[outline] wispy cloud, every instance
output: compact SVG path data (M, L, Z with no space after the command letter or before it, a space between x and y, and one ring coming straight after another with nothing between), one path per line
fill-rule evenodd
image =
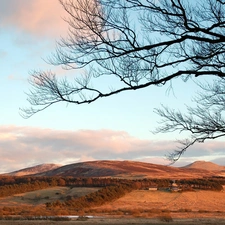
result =
M6 163L8 166L8 170L21 167L35 164L51 162L60 163L70 163L78 161L101 159L133 159L140 155L150 154L154 155L157 153L153 150L151 151L152 142L147 140L141 140L133 137L123 131L101 130L89 130L69 131L65 131L46 129L26 127L4 126L0 126L0 154L2 162L0 170L6 169Z
M0 47L0 59L5 60L5 64L13 64L12 68L17 68L13 75L7 75L9 79L20 79L25 77L24 72L22 75L18 74L20 70L24 70L24 68L31 72L35 69L40 68L44 70L47 68L53 71L59 75L69 75L74 73L61 69L63 68L49 65L44 60L48 61L48 57L52 57L52 53L55 52L56 42L60 41L61 37L67 37L68 26L64 19L68 18L68 15L60 4L58 0L8 0L6 1L1 1L0 14L0 33L5 35L6 44Z
M127 133L123 131L103 130L85 130L71 131L44 129L33 127L0 126L0 156L1 160L0 169L0 173L4 172L11 171L43 163L52 163L67 164L82 161L104 159L130 160L145 161L155 163L166 164L164 156L166 153L174 147L174 142L168 141L159 141L155 142L150 140L142 140L131 136ZM202 149L195 149L191 150L191 156L185 155L182 159L182 164L184 165L188 163L190 159L198 159L199 155L196 153L202 152L200 159L212 156L217 156L219 159L219 152L221 155L222 143L219 142L215 144L201 145ZM210 151L205 151L204 149L210 146Z
M66 29L66 25L62 18L64 19L65 13L61 6L57 0L28 0L30 1L24 0L9 0L5 1L1 1L0 13L1 25L5 28L10 29L10 28L19 30L22 34L24 32L39 36L42 35L53 36L62 34Z

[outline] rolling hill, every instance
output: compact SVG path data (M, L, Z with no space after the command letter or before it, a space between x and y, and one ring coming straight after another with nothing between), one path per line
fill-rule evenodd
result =
M135 161L122 161L103 160L99 161L92 161L76 163L63 166L58 165L54 164L44 164L33 167L27 168L17 171L8 174L8 175L21 176L25 175L48 176L57 176L88 177L109 177L133 179L154 178L168 178L172 179L189 178L199 178L209 176L218 176L224 175L223 173L224 167L214 164L210 162L196 162L188 165L184 167L177 167L154 164Z
M196 161L192 163L187 165L188 166L183 167L185 168L200 169L204 169L212 171L222 171L224 170L225 172L225 166L221 166L211 162L201 161Z
M9 173L6 175L19 176L33 175L36 174L41 173L55 169L62 166L63 165L55 164L42 164L35 166L26 168Z

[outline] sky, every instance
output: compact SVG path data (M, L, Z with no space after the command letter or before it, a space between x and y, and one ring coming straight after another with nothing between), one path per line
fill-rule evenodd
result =
M176 109L184 109L186 104L191 104L191 98L197 90L196 86L191 80L185 83L178 80L173 83L173 90L168 91L170 86L160 87L152 87L142 90L124 93L100 100L88 105L70 105L61 103L51 107L27 119L21 117L19 109L23 107L29 106L25 94L29 89L28 77L31 72L38 69L55 69L58 76L69 73L46 63L45 59L53 53L58 39L67 34L67 25L63 19L66 15L57 0L0 0L0 79L1 83L0 96L1 107L0 128L0 173L8 172L44 163L67 164L91 160L133 160L168 165L165 155L177 148L177 139L186 137L180 133L158 134L152 133L159 124L160 119L153 110L163 104ZM196 145L190 148L174 166L183 166L198 160L212 161L224 166L225 157L224 140L220 140Z

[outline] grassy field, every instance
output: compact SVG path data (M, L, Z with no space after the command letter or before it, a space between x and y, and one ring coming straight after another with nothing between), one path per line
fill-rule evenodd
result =
M97 191L100 188L90 188L84 187L80 188L74 187L75 188L63 187L52 187L54 188L49 188L47 189L34 191L16 195L0 199L0 206L8 206L29 205L34 205L34 206L46 203L46 202L50 202L58 200L65 200L68 196L79 197L84 196L89 193Z
M157 217L158 215L167 216L169 215L173 218L225 218L225 191L218 192L214 191L205 191L201 190L197 191L189 192L174 193L162 191L158 191L136 190L138 191L133 191L125 196L113 202L103 205L105 206L96 207L95 210L101 212L101 211L106 212L115 211L119 214L131 214L137 217Z
M177 211L184 209L191 211L207 211L212 212L210 211L218 212L220 211L225 213L225 191L216 192L218 191L209 191L201 190L189 192L176 192L156 191L140 190L136 190L117 200L111 203L106 204L101 208L108 209L132 209L136 208L147 209L151 208L156 209L166 210Z
M86 221L40 221L7 221L1 220L0 225L14 225L19 224L23 225L38 224L50 224L81 224L137 224L165 224L165 222L171 222L168 224L225 224L225 192L207 191L200 190L191 192L176 192L174 193L163 191L136 190L129 193L123 197L112 202L96 207L82 211L82 215L88 215L97 216L100 218L89 219ZM70 196L79 197L98 190L98 188L83 188L55 187L42 190L30 192L0 199L0 206L2 210L6 207L24 207L20 215L25 217L29 215L31 209L35 216L41 216L46 209L44 203L59 200L64 200ZM59 209L55 209L52 215L68 215L66 210ZM81 215L74 212L70 215ZM16 215L12 210L12 214L7 215Z

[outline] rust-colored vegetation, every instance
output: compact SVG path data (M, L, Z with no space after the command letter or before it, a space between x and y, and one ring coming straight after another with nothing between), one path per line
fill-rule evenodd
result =
M136 205L131 202L129 207L124 207L119 203L117 207L111 208L107 206L119 200L133 192L135 190L150 194L149 187L155 187L158 189L157 194L163 193L168 195L172 190L174 180L166 179L132 179L102 178L98 178L50 177L42 177L38 176L22 177L2 176L0 179L0 194L1 198L0 207L0 216L19 216L26 217L33 216L80 215L93 214L140 217L152 217L162 215L162 219L169 220L170 214L175 212L174 209L151 208L151 204L148 208L143 204L138 206L138 201L134 198L132 201L137 203ZM213 191L221 191L222 187L225 183L225 179L220 177L202 178L203 179L185 179L176 181L176 187L179 187L178 192L202 190ZM181 213L186 213L192 211L190 208L178 208L175 211Z

